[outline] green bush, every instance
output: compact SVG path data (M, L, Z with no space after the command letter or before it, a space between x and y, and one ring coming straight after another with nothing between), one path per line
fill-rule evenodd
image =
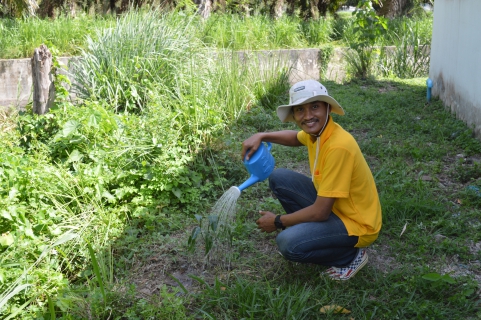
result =
M389 28L395 28L382 42L388 44L393 44L394 48L383 46L377 63L380 74L384 76L388 76L393 75L400 78L412 78L427 75L429 71L430 53L430 47L431 39L425 37L421 30L421 25L412 20L402 20Z

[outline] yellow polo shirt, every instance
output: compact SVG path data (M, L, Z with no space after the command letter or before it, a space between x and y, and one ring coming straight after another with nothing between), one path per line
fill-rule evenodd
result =
M382 223L382 211L375 182L370 169L355 139L330 117L327 125L319 140L321 144L318 155L317 164L315 169L317 140L303 131L298 132L297 137L300 142L308 148L310 168L314 183L318 196L332 198L336 198L332 210L343 222L350 236L358 236L359 240L355 247L366 247L377 239Z

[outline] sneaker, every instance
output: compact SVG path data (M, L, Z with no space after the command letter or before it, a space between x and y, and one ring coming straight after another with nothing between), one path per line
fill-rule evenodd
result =
M367 252L365 248L361 248L358 252L357 256L349 266L340 268L336 267L332 267L326 270L324 273L334 280L347 280L353 277L368 261L368 257Z

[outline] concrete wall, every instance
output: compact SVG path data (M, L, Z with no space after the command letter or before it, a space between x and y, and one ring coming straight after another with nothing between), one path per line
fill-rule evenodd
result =
M434 7L433 35L431 49L431 58L429 75L433 82L432 94L439 97L450 110L460 119L466 122L469 127L474 126L474 130L477 137L481 137L481 27L481 19L479 18L481 10L481 0L436 0Z
M267 51L239 52L239 57L244 60L253 60L257 62L260 68L268 68L277 65L290 66L292 69L289 79L290 83L306 79L319 79L321 62L319 59L320 53L320 49L302 49L300 50L277 50ZM31 64L30 59L0 60L0 106L14 106L18 108L23 108L27 103L31 101L32 91ZM339 82L343 81L345 77L344 66L342 60L342 53L341 49L336 49L327 70L326 75L327 79ZM59 58L60 61L67 66L71 58Z
M23 107L32 100L32 79L31 58L25 59L0 59L0 107L14 106L19 108ZM68 64L69 58L59 58L60 62L66 65Z

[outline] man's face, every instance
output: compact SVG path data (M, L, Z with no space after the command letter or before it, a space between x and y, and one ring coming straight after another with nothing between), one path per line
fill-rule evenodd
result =
M298 106L292 107L293 116L296 123L302 130L309 134L317 135L321 130L325 123L327 115L327 103L319 101L309 103Z

